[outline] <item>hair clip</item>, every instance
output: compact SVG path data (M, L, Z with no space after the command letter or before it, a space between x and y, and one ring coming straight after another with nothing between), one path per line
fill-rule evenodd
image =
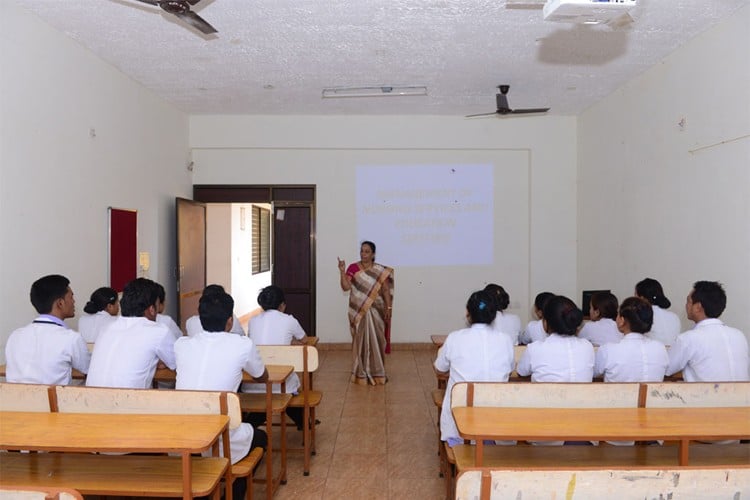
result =
M486 308L486 304L484 302L480 302L478 307L480 310L484 310Z

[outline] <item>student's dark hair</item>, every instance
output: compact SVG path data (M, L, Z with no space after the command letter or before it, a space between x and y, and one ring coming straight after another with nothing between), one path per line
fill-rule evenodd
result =
M367 240L366 240L361 243L361 246L365 245L369 246L373 254L377 253L376 252L376 246L374 242Z
M650 331L653 323L653 309L650 303L646 300L640 297L629 297L622 302L619 309L619 314L628 324L632 332L641 333L646 333Z
M707 317L712 318L718 318L723 312L726 306L726 294L721 283L709 281L696 281L693 286L693 290L691 293L691 299L693 303L700 303Z
M495 319L497 311L496 301L492 293L483 290L472 293L467 302L466 307L470 318L471 324L479 323L486 324L491 324Z
M144 316L144 312L151 306L156 306L158 295L157 284L152 280L145 278L137 278L126 285L123 291L121 301L121 314L125 317L140 317Z
M671 302L664 294L662 286L657 280L650 278L645 278L645 279L637 283L635 289L636 295L645 299L650 303L664 309L671 307Z
M583 313L570 298L562 296L554 296L548 300L543 309L543 315L551 331L561 335L572 336L576 334L577 329L581 324L583 320Z
M61 275L47 275L35 281L32 285L30 291L30 301L39 314L47 314L51 312L55 301L64 297L67 293L70 281L65 277Z
M157 298L159 302L164 303L166 299L166 294L165 289L160 283L156 282L154 283L157 288Z
M280 287L274 285L270 285L263 288L258 295L257 301L264 311L278 309L285 301L285 297L283 291Z
M94 314L103 310L109 305L116 303L118 296L116 291L109 287L101 287L92 292L89 300L84 307L84 312L90 314Z
M499 311L504 311L508 306L510 302L509 294L505 291L503 287L494 283L492 283L487 285L484 289L484 291L490 292L495 298L497 309Z
M224 292L215 292L202 296L199 302L199 316L201 324L204 330L208 332L221 332L225 331L226 324L229 318L233 316L234 302L233 298L228 294Z
M216 293L226 293L224 288L222 285L216 284L209 284L204 288L202 292L202 296L211 295L209 294Z
M616 319L618 311L618 301L616 296L609 292L597 292L592 295L590 301L591 306L596 310L598 310L602 318Z
M555 296L555 294L548 292L542 292L537 294L534 302L536 309L543 312L545 305L549 299Z

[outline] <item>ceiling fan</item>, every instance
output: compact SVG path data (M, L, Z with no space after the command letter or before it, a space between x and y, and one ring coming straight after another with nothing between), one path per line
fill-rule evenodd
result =
M471 117L486 116L498 114L499 115L520 114L543 113L547 112L551 108L538 108L516 109L511 109L508 104L507 96L510 86L508 85L499 85L498 88L500 92L496 94L496 104L497 108L495 112L467 115L467 118Z
M151 5L160 7L162 10L179 18L193 27L205 34L210 34L217 33L217 30L197 14L190 9L191 5L196 5L201 0L137 0L137 1Z

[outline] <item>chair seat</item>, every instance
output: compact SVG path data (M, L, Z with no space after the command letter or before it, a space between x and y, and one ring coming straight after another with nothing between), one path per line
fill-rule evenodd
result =
M235 477L245 477L250 475L263 456L263 449L259 447L256 447L246 456L243 459L232 465L232 475Z
M322 391L310 390L312 391L308 391L308 395L307 399L309 407L314 407L319 405L322 399ZM304 395L302 393L295 395L293 395L288 405L288 406L293 407L304 407L305 403Z
M445 389L436 389L432 390L432 396L433 402L437 408L442 408L445 393Z

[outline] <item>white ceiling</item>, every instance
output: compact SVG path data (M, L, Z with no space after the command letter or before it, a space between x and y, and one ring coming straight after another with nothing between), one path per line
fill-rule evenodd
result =
M750 3L750 0L640 0L631 14L635 21L624 27L584 26L545 22L535 0L516 5L520 0L291 0L203 0L192 9L217 29L219 34L206 37L160 9L132 0L9 0L35 14L186 113L249 114L418 114L461 115L494 111L496 85L510 83L509 103L512 108L551 107L550 114L564 115L577 114L650 67L695 36ZM429 96L321 99L323 87L387 85L427 85Z

